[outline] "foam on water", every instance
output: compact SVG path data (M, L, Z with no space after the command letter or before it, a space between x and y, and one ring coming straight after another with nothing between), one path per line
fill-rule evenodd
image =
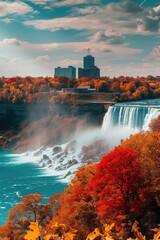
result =
M122 127L117 127L113 129L107 129L97 128L80 133L76 135L74 139L67 143L60 145L46 148L42 147L36 150L37 151L27 152L23 154L18 158L21 163L25 162L31 162L37 165L43 169L42 175L51 176L56 176L59 181L67 183L70 182L78 168L85 164L94 160L94 162L98 162L102 155L111 150L115 146L119 145L122 138L125 139L131 134L137 132L137 130L126 127L120 128ZM100 146L99 145L105 146L97 153L95 152L95 148ZM59 148L58 152L53 152L57 147ZM88 151L87 153L84 151Z
M112 149L115 146L119 145L121 139L124 139L137 132L143 129L148 129L148 126L151 121L160 114L160 99L155 103L154 101L146 102L148 101L133 103L117 104L114 106L110 107L104 118L104 120L101 128L97 128L82 132L78 132L76 136L67 143L61 145L44 148L43 146L35 151L31 151L21 154L11 154L1 150L0 161L0 172L1 176L0 183L1 190L0 195L0 217L1 223L4 223L8 213L8 210L20 201L21 197L27 194L38 192L43 195L46 200L51 196L63 189L65 185L62 183L69 183L73 177L76 170L82 165L92 161L98 162L101 156ZM58 147L60 148L56 153L55 149ZM97 152L94 150L100 148Z
M92 156L84 161L84 152L83 150L89 146L93 146L96 141L103 141L105 147L101 153L95 157L95 161L99 161L100 156L105 153L111 150L115 146L119 145L121 139L125 139L130 136L130 135L142 130L148 130L149 123L160 114L160 99L156 100L150 100L126 103L119 103L109 107L108 111L105 115L101 128L97 128L88 130L83 132L78 132L76 136L69 142L58 146L61 149L56 153L52 150L57 146L49 147L45 149L42 147L35 151L26 153L21 156L22 162L31 162L43 168L43 174L50 176L56 176L60 181L68 183L72 178L75 172L79 167L88 162L92 161L93 156ZM72 160L76 160L76 164L72 164ZM69 144L72 146L68 148Z

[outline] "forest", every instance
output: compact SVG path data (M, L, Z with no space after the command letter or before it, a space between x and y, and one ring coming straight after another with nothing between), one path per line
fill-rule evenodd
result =
M75 88L83 86L88 86L92 88L96 89L96 92L107 93L117 93L113 100L118 101L125 101L147 99L156 98L160 97L160 77L155 77L151 76L145 77L137 77L137 78L121 76L117 78L113 78L105 77L98 79L83 78L77 79L70 79L66 77L34 77L28 76L23 78L23 77L18 76L16 77L6 78L4 77L0 78L0 102L11 103L56 103L69 103L74 104L75 102L74 98L69 98L70 94L69 93L57 92L65 88Z
M160 239L160 231L159 227L160 221L160 150L160 116L151 122L150 127L150 131L142 132L132 135L127 139L122 141L119 146L114 148L111 152L107 153L101 158L99 163L92 163L82 166L75 174L74 178L64 192L51 196L49 202L44 205L42 201L43 197L37 193L24 196L19 204L13 207L10 211L5 225L0 227L0 238L4 240L63 240L61 239L70 240L121 240L130 239L142 240L151 239L156 240Z

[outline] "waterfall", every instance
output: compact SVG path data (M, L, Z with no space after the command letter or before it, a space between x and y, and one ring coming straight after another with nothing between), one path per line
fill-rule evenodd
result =
M104 131L109 128L125 126L131 129L144 130L148 130L150 122L155 118L157 118L160 113L160 106L151 106L137 105L117 104L109 107L108 111L105 115L103 121L102 127L102 131Z

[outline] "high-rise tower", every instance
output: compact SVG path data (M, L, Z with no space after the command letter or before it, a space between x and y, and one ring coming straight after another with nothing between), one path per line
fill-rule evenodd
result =
M84 77L88 77L92 79L95 78L99 78L100 76L100 69L96 66L95 65L95 59L92 55L88 55L84 57L83 60L83 68L78 68L78 77L80 78Z
M89 69L91 67L95 66L95 59L92 55L88 55L84 57L83 60L83 65L84 69Z

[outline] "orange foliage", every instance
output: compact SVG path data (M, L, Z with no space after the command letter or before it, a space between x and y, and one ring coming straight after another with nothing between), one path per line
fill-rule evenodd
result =
M85 237L89 232L93 231L95 226L99 226L99 221L97 217L96 210L95 208L93 199L89 197L86 191L85 192L85 188L90 180L93 176L94 175L96 166L94 164L91 164L84 166L78 170L74 178L68 188L66 188L64 194L62 194L58 201L59 207L55 213L54 221L57 222L63 222L69 227L76 229L79 233L75 239L79 240L84 239L85 239Z
M154 133L146 132L141 132L143 133L139 133L132 136L128 139L122 142L121 146L125 147L129 147L137 151L139 155L140 164L141 166L141 170L144 176L144 181L145 179L146 183L151 185L150 191L151 191L159 206L160 206L160 194L159 196L160 188L160 140L160 136L159 132L152 132Z
M160 220L158 214L160 210L160 146L160 136L159 132L143 132L137 134L122 142L120 147L115 148L112 152L104 156L98 165L94 164L88 164L80 168L76 173L74 178L63 193L52 196L47 204L42 204L42 196L37 193L28 195L22 198L21 202L10 210L6 225L0 227L0 238L8 240L40 239L47 240L55 239L56 240L85 240L88 235L88 239L113 239L118 240L133 237L133 232L138 239L144 239L144 233L148 239L152 239L153 234L146 235L146 229L150 229L155 228L156 233L154 239L158 238L160 233L157 226ZM135 224L132 227L132 223L138 218L142 232L140 232ZM114 229L118 229L117 235ZM105 225L109 223L112 225Z
M121 101L126 101L143 99L150 98L156 98L160 97L160 82L158 77L153 79L147 78L137 78L127 77L121 76L117 78L111 78L105 77L98 79L83 78L77 79L70 79L66 77L48 77L44 78L42 77L38 77L34 78L30 76L24 78L20 77L15 77L7 79L3 78L0 79L0 83L1 93L0 100L1 102L24 103L50 102L50 103L54 102L53 98L57 97L62 98L57 91L63 88L76 88L79 86L89 86L96 89L97 91L109 93L120 93L116 100ZM60 103L64 101L59 100ZM54 97L52 96L54 92Z
M160 131L160 115L155 119L153 119L149 126L152 131Z
M6 223L7 224L1 227L0 228L0 237L8 237L9 239L20 240L24 240L24 237L30 225L30 222L34 222L38 221L42 226L45 226L48 222L51 217L51 211L49 206L47 205L43 205L42 202L42 196L37 193L33 194L30 194L26 196L23 197L21 202L10 210Z
M24 239L29 240L37 240L41 235L41 225L40 227L37 221L35 222L31 222L29 226L29 229L24 237Z

